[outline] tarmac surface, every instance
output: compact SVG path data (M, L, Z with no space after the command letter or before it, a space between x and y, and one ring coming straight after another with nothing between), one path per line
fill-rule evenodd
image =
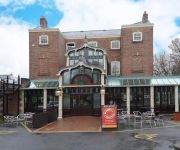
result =
M27 131L23 126L21 126L14 128L8 128L0 127L0 149L3 150L174 150L173 146L180 143L180 126L175 126L158 128L146 129L138 129L122 131L114 131L92 132L86 132L57 133L39 134Z

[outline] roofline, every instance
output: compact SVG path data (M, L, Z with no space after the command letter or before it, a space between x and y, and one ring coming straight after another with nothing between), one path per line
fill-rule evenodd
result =
M141 23L143 24L134 24L126 25L122 25L121 28L127 28L140 27L153 27L155 25L151 23L147 24Z
M33 28L35 29L30 29L27 31L32 32L49 32L56 31L60 32L59 28Z
M180 78L180 75L178 75L172 76L174 75L170 76L117 76L109 75L106 77L116 77L122 79L136 79L134 78L139 79L143 78L146 79L158 79L171 78Z
M121 36L122 35L116 36L87 36L87 35L85 36L89 39L93 39L104 38L120 38ZM77 38L79 37L68 37L68 38L63 35L64 39L66 40L67 38L67 40L80 39L85 39L83 37L81 38L82 37Z

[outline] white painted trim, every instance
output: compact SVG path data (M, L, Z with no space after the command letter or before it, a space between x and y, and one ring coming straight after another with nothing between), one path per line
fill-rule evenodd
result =
M66 45L66 50L70 50L75 48L76 46L75 42L67 42ZM68 44L73 44L75 45L70 47L72 48L68 48Z
M120 75L120 65L120 61L111 61L111 75ZM119 72L116 74L113 73L113 68L112 70L113 66L112 68L112 63L116 63L116 66L119 67L118 70L119 68Z
M48 45L49 43L48 39L48 35L43 34L39 36L39 45ZM47 43L41 43L41 38L45 38L46 36L47 40Z
M127 107L127 113L130 114L130 87L127 87L126 89L126 93L127 101L126 99Z
M47 108L47 89L44 89L43 92L43 109L46 110Z
M150 102L151 112L154 113L154 87L152 85L150 88Z
M179 112L179 101L178 96L179 98L178 93L178 86L175 86L175 112Z
M143 37L142 32L133 32L133 42L141 42L143 38L142 35ZM135 34L140 34L140 40L135 39Z
M120 49L120 40L115 40L111 41L111 49L115 50ZM117 48L113 48L113 43L114 43L117 42L118 43L118 47Z
M63 96L61 95L59 95L59 100L58 113L58 119L62 119L63 117L62 110L63 112L62 108L63 110L62 105Z

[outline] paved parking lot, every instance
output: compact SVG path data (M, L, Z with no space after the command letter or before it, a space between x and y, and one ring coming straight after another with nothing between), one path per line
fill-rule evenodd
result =
M136 150L134 149L143 150L172 150L173 144L180 142L180 126L168 127L160 128L156 129L140 130L142 129L121 132L123 131L114 132L110 131L97 132L97 133L93 132L85 133L56 133L40 134L30 133L23 127L20 126L15 128L6 128L0 127L0 148L2 150L60 150ZM1 134L1 133L6 131L10 131L5 134Z

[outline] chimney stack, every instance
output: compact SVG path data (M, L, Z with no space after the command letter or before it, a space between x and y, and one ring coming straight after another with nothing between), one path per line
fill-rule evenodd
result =
M45 17L43 15L40 19L40 27L43 28L47 28L47 21Z
M146 11L144 11L142 19L142 23L146 23L149 22L148 17L148 15Z

